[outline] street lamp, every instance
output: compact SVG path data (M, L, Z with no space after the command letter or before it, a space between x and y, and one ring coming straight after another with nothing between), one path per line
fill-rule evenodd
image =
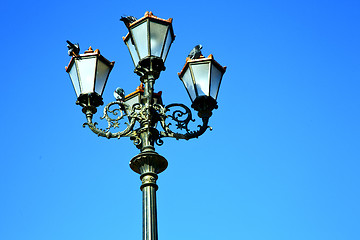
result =
M97 123L93 121L93 116L97 111L97 107L103 104L102 94L114 63L101 56L99 50L92 51L91 47L83 54L79 54L79 46L68 42L69 52L72 57L66 70L69 74L77 96L77 104L81 106L87 120L85 124L96 134L101 137L112 138L130 137L141 152L130 160L130 168L139 175L142 183L140 188L143 194L143 240L158 240L157 229L156 192L158 188L156 182L159 174L167 168L168 163L166 159L155 151L155 145L163 145L163 138L168 137L187 140L199 137L209 128L208 122L213 110L217 108L217 98L222 77L226 70L211 55L206 58L199 52L192 57L188 57L182 71L178 74L184 85L192 102L191 106L198 114L202 121L196 130L189 130L189 123L194 121L191 110L185 105L180 103L174 103L164 106L161 97L161 92L154 93L155 80L159 78L160 72L165 70L164 63L171 45L175 37L172 26L172 19L167 20L156 17L150 12L146 12L143 18L135 20L127 24L129 32L123 39L128 48L135 67L134 72L140 76L140 86L132 93L126 96L121 88L117 88L114 93L116 100L104 106L103 116L99 118L107 121L107 127L103 129L97 127ZM126 121L123 130L116 132L116 128L120 128L121 120ZM176 129L171 129L173 125Z

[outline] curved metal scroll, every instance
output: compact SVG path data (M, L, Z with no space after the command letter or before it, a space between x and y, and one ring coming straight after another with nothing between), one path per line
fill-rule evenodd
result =
M84 128L87 125L93 132L99 136L105 137L110 139L111 138L119 138L125 136L131 137L133 134L133 129L137 119L136 114L136 110L141 106L134 104L130 110L128 105L122 102L118 101L113 101L108 104L104 107L103 116L99 119L106 119L108 123L108 127L106 129L96 128L97 122L92 123L92 118L94 113L91 108L85 108L86 117L88 122L83 124ZM123 131L119 131L113 134L110 130L111 129L119 128L120 124L119 120L122 120L125 116L129 117L129 123L125 122L127 126ZM128 115L124 113L125 109L131 113ZM117 107L113 109L109 109L112 107L117 105ZM116 117L112 117L112 115Z
M156 144L160 145L164 144L161 138L166 137L170 137L178 139L184 139L188 140L192 138L196 138L204 133L209 128L208 123L209 117L202 117L202 125L198 125L198 130L192 131L189 128L189 123L194 121L191 110L185 104L176 103L165 106L158 104L153 104L150 108L154 108L152 121L147 113L149 106L146 106L139 103L133 104L130 108L130 106L121 101L113 101L106 105L103 111L103 115L100 119L105 119L108 123L105 129L98 128L96 122L92 123L92 118L97 109L91 107L83 106L83 112L86 114L87 122L83 124L84 128L87 125L90 129L92 131L99 136L109 138L131 137L135 145L141 145L142 140L137 131L140 129L134 130L135 124L151 120L156 128L156 122L160 122L161 126L164 129L154 139ZM120 121L124 119L126 116L129 121L124 123L128 126L123 130L114 133L110 131L120 127ZM181 131L186 133L174 132L170 129L171 123L166 123L169 119L173 122L175 122L175 127Z
M164 113L160 119L161 126L165 131L160 133L160 137L172 137L178 139L184 139L188 140L192 138L196 138L201 135L209 128L208 123L209 117L203 117L202 120L203 124L198 126L199 129L195 131L191 131L188 126L190 122L194 122L196 120L192 118L192 113L190 109L184 104L174 103L161 108L163 108L162 111ZM166 120L169 118L177 123L175 125L177 129L186 131L185 134L173 132L170 128L171 123L166 124ZM173 111L169 110L175 107L180 108ZM165 114L169 112L171 114Z

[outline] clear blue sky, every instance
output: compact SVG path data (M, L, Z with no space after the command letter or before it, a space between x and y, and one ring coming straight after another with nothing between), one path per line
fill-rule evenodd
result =
M141 239L141 196L139 176L129 168L128 161L139 152L129 139L109 140L95 136L89 129L81 128L85 118L79 106L75 105L75 94L68 76L64 69L70 59L67 54L66 39L80 43L82 52L89 47L98 48L105 57L116 62L104 93L104 102L113 101L112 93L118 85L130 94L139 84L128 51L121 38L128 31L118 19L124 14L142 17L147 10L162 18L172 18L176 38L170 50L166 65L167 69L156 82L155 91L163 91L163 100L166 104L180 102L190 105L190 101L177 75L185 63L185 58L194 45L202 43L204 55L213 54L216 60L228 67L218 96L219 107L209 121L214 130L194 140L182 141L167 139L156 151L168 159L169 168L159 175L158 206L159 240L201 239L270 240L359 240L360 212L360 162L360 30L360 1L321 1L317 0L279 1L183 1L177 2L129 1L6 1L1 4L2 94L0 161L0 240L56 240Z

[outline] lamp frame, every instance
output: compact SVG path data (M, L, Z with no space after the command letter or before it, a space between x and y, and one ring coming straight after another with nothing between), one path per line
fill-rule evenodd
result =
M69 73L70 78L76 94L77 98L76 104L81 105L85 105L97 107L103 105L102 96L110 74L115 63L114 61L110 61L101 55L99 48L94 51L92 50L91 45L88 50L84 52L84 54L77 55L73 55L69 63L65 68L66 72ZM77 60L85 59L89 59L91 58L95 58L95 62L94 77L92 83L93 87L91 92L83 92L83 81L80 75L80 71ZM96 92L97 73L98 67L98 61L100 61L109 67L109 70L106 76L100 93ZM79 87L79 95L76 91L76 87L70 73L70 72L74 66L76 69L76 73L77 77L76 81L78 81Z
M202 54L199 59L193 59L187 58L184 66L182 70L178 74L178 75L180 79L183 83L186 90L192 102L195 102L195 99L201 96L204 96L199 94L196 82L196 79L193 68L192 66L201 64L205 64L208 63L209 65L208 80L208 88L209 94L205 95L212 98L216 101L219 91L224 73L225 73L227 68L225 65L224 67L219 64L214 58L212 54L210 54L206 59ZM212 66L213 66L221 72L221 76L216 90L216 96L215 98L211 96L212 84ZM184 80L183 79L183 78L185 74L189 69L194 90L195 98L192 97L190 91L186 85Z
M132 158L129 164L131 169L140 175L141 183L140 189L143 195L143 240L158 240L157 223L156 192L158 188L157 184L158 174L164 171L168 165L167 159L155 152L155 145L162 146L164 138L171 138L188 140L198 137L211 128L208 124L213 109L217 108L216 100L208 96L199 96L193 101L192 105L202 122L196 126L191 109L182 103L175 103L164 105L161 98L161 92L154 94L154 84L161 71L165 70L164 63L171 45L175 37L172 27L172 19L165 20L156 17L150 12L146 12L144 17L136 21L128 26L130 32L124 39L125 43L131 42L131 28L147 20L150 27L150 21L158 21L169 25L167 34L171 34L172 40L163 59L165 48L166 38L163 44L160 57L151 55L151 51L146 57L141 59L138 51L139 61L136 65L133 57L135 68L134 72L140 76L141 85L135 92L126 96L121 89L117 89L114 96L116 100L109 103L104 107L102 116L99 120L105 120L106 128L99 128L97 122L93 122L93 116L97 111L97 107L102 104L102 95L107 81L107 77L102 92L99 94L94 91L93 93L80 94L77 101L86 117L83 127L87 127L98 136L109 138L118 138L129 137L141 152ZM68 74L76 58L95 55L99 58L106 59L101 56L97 49L94 53L87 53L73 56L66 70ZM127 101L136 96L139 101L129 104ZM226 68L222 68L216 61L209 57L212 64L218 64L225 72ZM195 61L187 61L182 71L190 64ZM110 73L114 63L107 60L111 66ZM151 36L147 35L149 41ZM151 42L147 44L151 47Z
M160 72L165 70L165 62L169 51L172 44L175 39L172 24L173 19L171 18L167 19L167 20L154 16L152 12L146 12L144 16L128 25L129 33L122 39L127 46L135 66L135 73L144 78L149 74L153 75L157 79L159 76ZM157 23L163 25L167 27L162 44L161 49L159 56L156 56L153 52L153 47L151 41L151 22ZM141 56L140 49L138 45L138 40L133 37L133 30L138 27L146 22L146 28L147 56ZM169 37L171 38L168 44L168 48L166 50L167 41ZM128 45L133 44L133 48ZM136 53L137 56L133 56ZM135 61L138 59L138 62Z

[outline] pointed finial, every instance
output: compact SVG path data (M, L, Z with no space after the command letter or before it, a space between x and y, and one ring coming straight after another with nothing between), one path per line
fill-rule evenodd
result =
M94 52L91 46L90 46L88 50L83 53L93 53Z
M142 83L135 89L138 91L144 91L144 84Z

